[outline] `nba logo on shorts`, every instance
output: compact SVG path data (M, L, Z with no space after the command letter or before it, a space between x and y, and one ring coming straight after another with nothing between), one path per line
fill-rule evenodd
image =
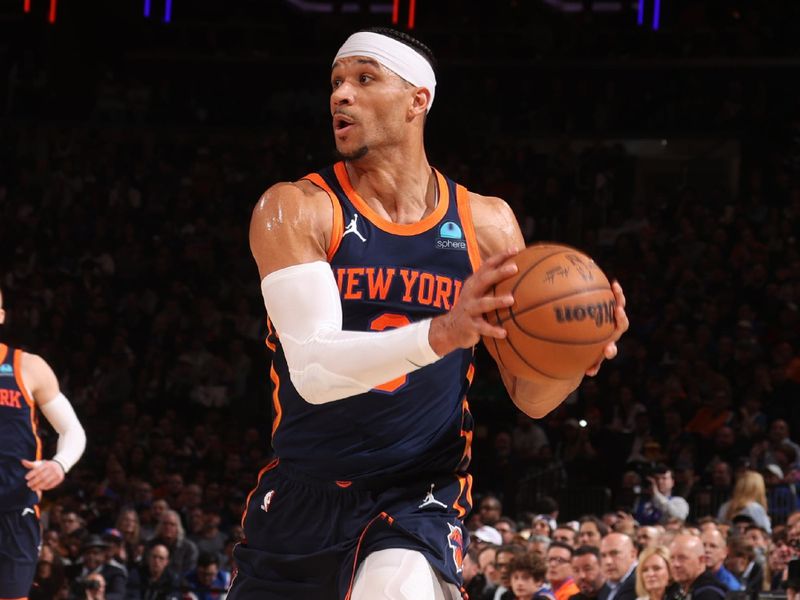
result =
M462 571L463 557L463 534L460 526L454 526L448 523L448 525L450 532L447 537L448 547L452 549L453 559L458 573Z
M466 250L467 246L461 228L457 223L451 221L447 221L439 227L438 236L436 242L436 249Z

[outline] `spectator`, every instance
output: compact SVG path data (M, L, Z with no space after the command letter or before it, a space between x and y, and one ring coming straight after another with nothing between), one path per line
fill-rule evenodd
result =
M510 574L511 590L504 595L503 600L533 600L537 598L544 600L553 600L553 596L543 590L545 586L545 576L547 569L542 558L531 554L521 554L513 559L509 568Z
M480 567L479 550L474 547L470 547L464 557L462 568L463 586L469 598L475 598L478 600L482 600L487 589L487 580Z
M635 535L636 544L637 548L640 552L647 548L658 545L660 541L660 533L657 526L651 526L643 525L637 528Z
M706 570L704 551L702 540L696 536L688 534L678 534L671 542L669 551L673 577L677 586L666 595L667 600L681 600L691 593L692 600L723 600L728 593L728 589Z
M594 546L589 546L585 545L578 548L574 551L572 562L572 568L576 584L580 591L576 594L571 596L572 600L592 600L596 599L606 580L601 566L599 549Z
M748 594L757 594L763 590L764 582L764 567L755 560L756 555L753 546L742 537L737 536L730 539L728 543L728 557L724 566L736 577L737 581Z
M208 506L202 509L201 515L202 523L200 531L194 535L189 537L197 547L199 552L203 552L221 555L224 547L227 536L220 530L221 518L217 510L213 507Z
M634 517L642 525L664 524L671 519L678 519L685 521L689 513L689 506L686 500L678 496L673 496L672 492L674 485L674 481L671 470L665 464L659 464L653 470L652 474L647 478L650 483L648 487L649 499L645 496L639 499L634 509Z
M527 542L528 551L541 557L544 559L546 557L547 551L552 541L549 537L538 535L531 535Z
M149 546L160 544L168 548L170 555L170 561L169 566L178 574L186 573L196 566L198 550L194 543L186 537L179 515L176 511L170 509L163 514L155 531L155 535Z
M497 547L491 545L487 545L478 551L478 564L480 573L484 576L485 581L480 595L475 595L480 599L493 599L496 588L500 585L500 576L496 568L496 561Z
M580 590L574 580L571 562L573 553L572 547L566 544L554 541L550 546L547 553L547 568L546 577L554 595L557 600L567 600L572 596L579 593Z
M532 520L531 526L534 534L544 536L549 538L552 537L556 527L555 520L547 514L537 514Z
M750 516L755 524L761 527L767 532L771 532L771 523L766 511L767 506L765 485L763 477L758 472L747 470L736 480L732 498L721 506L718 512L718 519L731 523L735 516L742 514Z
M501 600L506 593L510 590L510 566L513 560L518 556L524 554L524 549L516 545L509 545L499 547L496 554L495 567L497 573L498 583L491 600Z
M75 596L76 600L106 600L110 597L106 595L106 582L102 574L98 573L91 573L79 582L79 591Z
M517 533L517 526L513 519L506 517L501 517L494 525L495 529L502 535L502 544L505 545L512 543Z
M484 525L493 526L502 517L502 504L496 496L488 495L481 499L479 507L479 514L480 520Z
M609 531L608 526L595 516L588 515L580 518L580 526L578 534L578 544L592 546L599 548L601 540Z
M701 539L703 543L706 565L710 573L719 581L725 585L729 591L739 591L744 588L739 581L724 565L726 559L728 555L728 547L722 535L718 529L714 528L709 528L701 533Z
M600 546L600 555L601 565L606 582L598 595L599 600L635 600L636 596L635 586L636 582L637 552L632 537L614 532L603 537Z
M786 590L786 594L787 600L797 600L800 595L800 559L793 559L788 564L786 580L783 582L783 586Z
M565 544L574 549L577 545L577 532L570 525L564 524L560 524L555 530L553 534L553 540L560 543Z
M137 569L135 577L131 577L128 588L129 597L144 600L182 600L180 576L169 567L170 558L168 549L164 544L156 543L149 548L145 554L144 564Z
M503 538L499 531L490 526L485 525L480 527L472 533L472 538L478 547L482 547L483 544L490 544L495 546L499 546L503 545Z
M69 580L73 582L73 594L82 598L88 576L96 573L103 576L103 597L109 600L124 600L127 577L127 573L124 568L113 563L109 560L108 551L111 546L98 535L91 535L83 543L81 547L81 559L66 569L66 574Z
M219 600L224 599L226 591L230 583L231 575L230 573L219 568L219 559L214 553L203 553L198 556L197 566L194 570L190 571L186 578L190 590L197 598L197 600Z
M639 564L636 577L636 595L638 599L655 600L662 600L671 593L675 593L669 586L673 586L670 565L670 555L668 550L665 546L656 545L645 549L639 556Z
M42 546L37 564L37 568L32 588L28 596L29 600L50 600L58 595L59 591L63 588L66 582L64 571L64 566L62 562L61 557L56 554L51 547L46 544Z

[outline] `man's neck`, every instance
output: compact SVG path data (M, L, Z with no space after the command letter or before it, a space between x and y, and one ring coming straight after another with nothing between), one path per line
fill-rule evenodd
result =
M435 177L426 157L424 150L420 148L416 152L410 149L392 148L381 151L376 149L361 159L346 162L348 174L353 187L367 204L387 219L400 224L414 223L419 221L434 209L437 202Z

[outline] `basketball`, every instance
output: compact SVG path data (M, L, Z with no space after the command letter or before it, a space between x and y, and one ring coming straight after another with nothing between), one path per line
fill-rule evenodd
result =
M499 309L485 316L490 323L501 326L507 331L507 338L501 339L484 337L484 343L495 360L513 374L526 379L573 379L580 376L602 357L604 347L612 339L615 329L614 311L616 303L607 277L589 256L574 248L554 243L540 243L528 247L510 259L517 264L518 273L494 287L494 295L512 294L515 303L507 309Z

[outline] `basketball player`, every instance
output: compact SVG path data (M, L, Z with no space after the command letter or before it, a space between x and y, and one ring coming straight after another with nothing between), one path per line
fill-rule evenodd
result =
M505 201L472 193L428 165L423 143L423 125L435 98L436 83L430 50L406 34L382 29L354 33L339 50L332 64L330 107L336 149L344 160L292 183L278 183L261 196L252 216L250 239L269 319L268 345L272 351L273 446L277 457L260 473L258 486L250 494L243 520L246 539L234 550L238 570L229 599L402 600L452 599L460 596L462 560L468 541L462 519L471 509L470 444L473 426L465 395L473 376L473 350L481 335L503 338L505 331L484 321L483 314L512 304L513 298L491 296L492 285L514 274L516 267L505 262L525 245L517 221ZM532 417L544 417L581 383L572 381L523 381L503 371L503 379L516 405ZM621 287L615 283L617 340L628 327ZM617 354L613 341L604 349L607 359Z
M41 538L38 503L43 492L59 485L69 470L82 455L86 440L84 431L69 402L60 391L57 379L50 366L40 357L0 343L0 600L26 598L34 579ZM37 407L59 435L56 454L49 460L42 460L40 440L37 433ZM5 321L2 292L0 290L0 325Z

